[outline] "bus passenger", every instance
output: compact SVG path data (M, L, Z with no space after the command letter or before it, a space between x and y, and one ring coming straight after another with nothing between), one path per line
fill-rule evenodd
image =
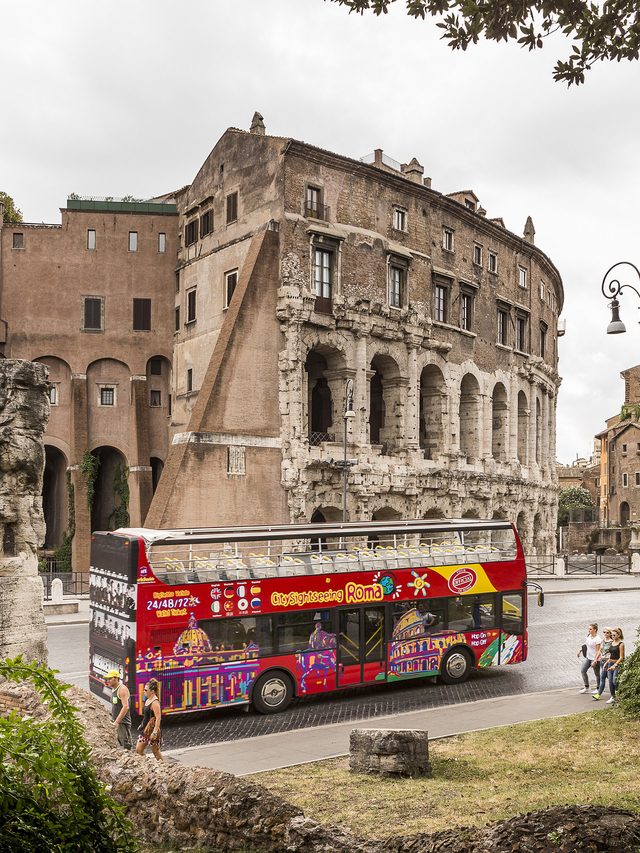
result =
M146 746L150 744L154 757L159 761L163 760L160 748L162 744L161 723L161 708L158 695L159 689L159 684L157 680L152 678L146 684L144 688L145 700L143 708L143 716L140 728L140 733L136 747L136 752L140 755L144 754Z

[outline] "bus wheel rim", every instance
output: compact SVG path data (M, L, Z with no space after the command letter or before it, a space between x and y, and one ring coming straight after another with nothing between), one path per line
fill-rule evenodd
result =
M267 680L264 684L261 690L261 697L264 702L271 707L276 707L282 703L286 695L286 686L281 678L274 677Z
M448 675L454 677L459 677L464 674L467 668L467 662L465 654L460 652L452 654L447 660L446 667Z

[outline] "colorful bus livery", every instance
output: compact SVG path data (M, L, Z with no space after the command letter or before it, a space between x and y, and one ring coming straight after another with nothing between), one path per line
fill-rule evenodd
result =
M446 683L465 681L472 668L517 663L526 659L526 581L524 559L514 527L505 521L429 520L172 531L129 530L93 534L91 580L91 684L94 691L106 697L103 669L119 667L140 711L144 684L152 675L161 682L163 710L170 714L251 702L263 714L285 709L292 697L331 691L351 686L439 675Z

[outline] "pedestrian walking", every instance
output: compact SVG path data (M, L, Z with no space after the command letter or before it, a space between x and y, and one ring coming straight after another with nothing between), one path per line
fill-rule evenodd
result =
M121 747L126 750L132 750L131 716L130 707L130 691L121 680L119 671L115 669L111 669L106 675L105 679L106 683L112 690L112 724L116 728L118 742Z
M610 656L610 650L612 642L612 628L603 628L603 639L600 648L599 662L600 664L600 672L598 682L597 689L593 694L593 699L597 701L602 697L607 681L607 672Z
M136 753L143 755L148 744L151 748L154 756L159 762L163 760L160 748L162 744L161 721L161 707L159 697L159 682L155 679L149 679L144 688L145 701L143 708L143 715L136 747Z
M607 672L609 684L609 689L611 695L606 704L614 704L615 700L615 695L620 666L624 660L625 656L625 649L622 629L617 627L612 630L612 643L610 651L610 658Z
M579 692L586 693L589 691L589 684L588 673L593 668L595 679L595 692L597 691L600 671L600 664L598 661L602 639L598 634L598 627L597 623L591 623L588 628L588 633L583 645L578 651L577 656L583 655L584 659L581 666L581 673L584 686Z

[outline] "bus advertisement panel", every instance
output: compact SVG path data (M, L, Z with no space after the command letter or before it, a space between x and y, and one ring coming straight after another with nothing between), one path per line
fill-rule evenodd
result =
M115 599L125 606L117 612L107 611L109 632L115 632L128 682L139 710L145 682L152 676L161 682L163 710L170 714L250 702L261 712L281 711L293 697L351 686L439 675L448 683L466 680L472 668L518 663L527 657L525 565L515 531L507 522L446 522L420 522L377 522L323 528L321 537L316 526L198 531L125 531L114 534L96 534L94 585L102 596L105 570L99 563L102 538L128 540L137 556L135 595L114 576L107 607L113 608ZM104 621L92 624L92 647L104 652ZM99 667L92 662L92 687L102 694ZM104 612L95 594L97 619Z

